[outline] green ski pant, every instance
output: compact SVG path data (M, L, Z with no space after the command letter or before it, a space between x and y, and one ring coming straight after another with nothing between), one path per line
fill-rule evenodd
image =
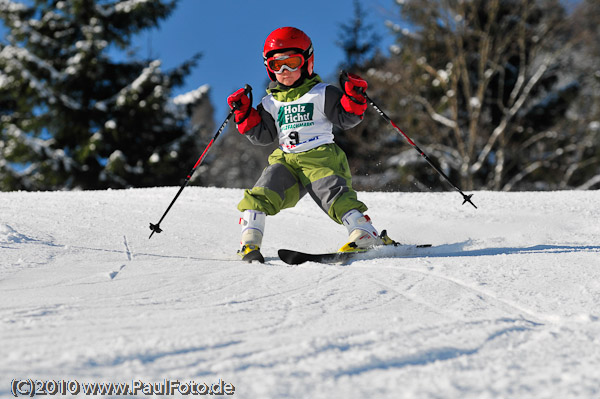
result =
M237 206L240 211L251 210L261 211L269 215L275 215L283 209L294 207L307 192L320 207L324 211L337 223L342 224L341 217L353 208L363 212L367 211L367 206L358 200L356 192L351 188L351 175L346 155L337 144L327 144L302 153L285 153L280 149L276 149L268 158L269 166L264 169L262 174L251 190L245 190L244 197Z

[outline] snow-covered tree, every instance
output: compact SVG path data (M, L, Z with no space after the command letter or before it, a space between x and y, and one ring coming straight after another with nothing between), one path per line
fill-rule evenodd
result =
M562 172L575 150L569 133L557 128L580 91L581 85L577 78L564 68L575 42L568 28L568 16L558 0L397 0L399 13L395 22L388 23L398 43L392 48L393 54L383 67L376 66L367 71L372 98L380 99L396 120L462 189L485 188L499 190L550 188L558 185L560 180L552 177ZM420 157L409 147L388 161L388 170L394 164L400 169L416 163ZM430 187L439 186L436 175L425 166L410 170L421 184ZM370 126L368 122L364 127L380 134L381 124ZM393 139L387 136L378 139L395 148Z
M0 44L0 85L1 135L0 188L4 190L15 189L90 189L179 184L182 174L182 166L192 165L198 154L198 136L189 124L188 106L174 103L170 97L172 89L180 85L197 61L198 55L171 71L162 71L160 60L114 60L114 54L129 48L133 36L143 30L156 27L160 21L168 17L176 5L176 1L146 0L67 0L38 0L27 2L0 0L0 17L9 32Z

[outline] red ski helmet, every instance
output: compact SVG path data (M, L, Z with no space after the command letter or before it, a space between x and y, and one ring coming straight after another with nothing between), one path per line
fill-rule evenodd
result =
M266 68L267 64L267 59L276 53L285 52L290 50L297 51L304 57L305 62L301 69L309 76L313 74L314 59L313 48L311 40L303 31L293 27L281 27L271 32L266 39L263 50L263 58ZM267 67L267 73L272 81L276 80L274 73L270 72Z

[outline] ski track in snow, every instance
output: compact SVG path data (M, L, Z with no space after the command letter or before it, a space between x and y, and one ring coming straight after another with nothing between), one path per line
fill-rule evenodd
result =
M125 249L126 254L127 256L127 260L130 261L132 260L134 255L133 254L129 247L129 246L126 235L124 235L123 238Z
M134 256L129 247L129 246L126 235L123 235L123 243L125 248L125 252L127 259L127 261L132 261L132 260ZM117 276L126 266L126 264L121 264L123 265L120 265L119 269L114 271L109 272L109 276L111 280L117 277Z
M263 245L266 265L241 263L235 254L239 240L236 205L243 190L188 187L161 225L164 231L148 240L148 222L156 222L177 189L173 187L95 192L0 193L0 340L0 397L9 397L12 378L65 379L86 382L157 382L166 379L213 383L221 379L235 385L237 398L600 398L600 192L504 193L478 192L472 197L479 210L462 207L456 193L358 193L367 204L375 225L400 242L434 244L430 249L385 248L365 254L344 265L286 265L275 256L278 247L323 252L339 247L346 237L345 229L333 223L308 199L268 220Z

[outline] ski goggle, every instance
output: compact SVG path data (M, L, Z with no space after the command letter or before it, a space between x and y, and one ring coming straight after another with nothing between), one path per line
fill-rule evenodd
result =
M297 70L303 65L305 61L303 56L300 54L293 54L289 55L284 55L276 57L271 57L266 60L266 65L268 70L273 73L279 74L286 70L293 72Z

